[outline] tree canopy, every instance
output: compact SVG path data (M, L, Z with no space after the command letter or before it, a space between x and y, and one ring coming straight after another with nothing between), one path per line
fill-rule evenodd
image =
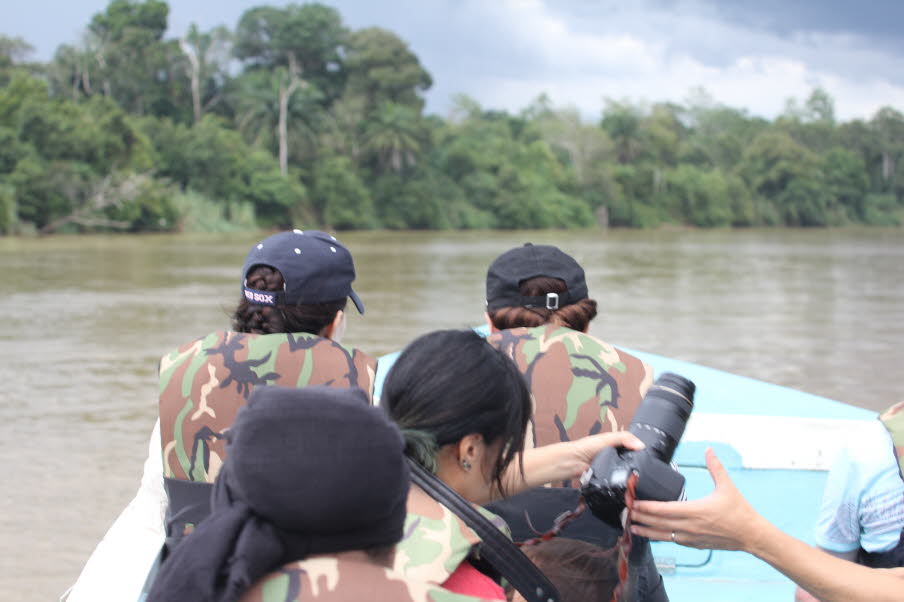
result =
M80 39L61 44L50 63L30 62L32 48L25 40L0 35L0 233L225 229L256 227L314 226L339 229L566 228L599 225L645 227L673 224L701 227L899 225L904 209L904 114L885 106L868 120L837 121L832 96L818 87L805 99L788 99L784 113L770 121L718 103L700 89L684 104L605 99L598 116L589 117L540 97L517 113L488 109L462 96L447 116L426 115L424 97L434 80L413 50L392 31L374 27L351 29L336 9L316 3L250 7L234 25L203 31L194 25L177 37L167 38L169 9L165 0L114 0L88 22Z

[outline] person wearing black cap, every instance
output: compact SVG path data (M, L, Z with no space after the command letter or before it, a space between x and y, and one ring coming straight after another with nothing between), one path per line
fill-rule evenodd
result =
M554 246L526 244L503 253L489 265L486 280L486 318L491 332L490 341L513 357L530 381L531 391L537 399L532 432L534 445L543 445L567 439L571 440L595 432L614 430L626 427L653 379L652 369L645 363L601 340L588 334L590 322L597 314L597 302L590 297L584 271L575 259ZM566 425L555 425L556 414L563 421L566 414L580 416ZM585 405L599 411L582 411Z
M309 583L319 560L327 560L335 575L329 588L332 599L389 599L380 595L381 589L396 592L386 557L392 546L402 538L409 487L409 469L403 453L404 443L400 431L380 409L371 406L363 390L316 387L296 389L267 386L256 388L227 434L229 454L214 484L211 515L181 544L163 566L148 596L147 602L225 602L259 599L269 580L287 577L286 591L295 591L304 601L316 597L317 583ZM363 592L362 576L369 580Z
M575 259L554 246L528 244L505 251L489 265L486 280L486 319L491 332L488 341L513 359L528 381L534 402L527 442L528 447L542 447L598 433L626 429L653 379L652 368L632 355L588 334L590 322L597 314L597 302L590 297L583 269ZM576 481L558 483L559 487L531 491L495 504L490 507L510 524L516 542L535 537L532 526L549 525L561 512L574 508L579 494ZM635 593L638 600L667 600L646 541L635 543L631 561L640 566L633 573L646 575L644 591ZM617 535L587 513L564 529L562 535L607 548L615 544Z
M162 357L160 364L160 418L154 428L140 491L97 547L68 598L69 602L136 599L165 533L169 550L191 526L208 512L209 489L226 455L224 435L256 386L270 384L297 387L326 384L336 387L359 387L371 396L376 361L365 353L339 344L345 329L345 309L349 298L361 314L365 306L352 287L356 272L350 252L334 236L315 230L296 230L276 233L251 246L241 271L239 302L233 315L233 330L218 331L191 341Z
M597 302L589 297L583 268L571 257L554 246L527 243L521 247L514 248L498 256L489 267L486 279L486 294L487 318L491 328L498 330L528 326L537 326L553 323L583 332L588 330L590 321L597 315Z

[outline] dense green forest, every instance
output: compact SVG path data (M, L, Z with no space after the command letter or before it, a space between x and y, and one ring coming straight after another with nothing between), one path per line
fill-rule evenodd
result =
M837 122L831 97L818 88L805 100L789 100L784 113L771 121L717 103L700 89L684 104L647 104L607 99L596 122L540 97L517 114L481 108L472 98L458 97L448 116L424 114L424 96L433 80L416 55L392 32L377 28L349 29L335 9L318 3L247 9L234 28L191 29L180 38L166 38L169 6L162 0L115 0L92 18L81 41L60 46L50 63L31 62L28 41L0 35L0 231L4 234L99 231L197 231L296 225L346 229L545 228L602 225L638 227L678 224L701 227L877 225L899 224L904 208L904 115L885 106L867 121Z

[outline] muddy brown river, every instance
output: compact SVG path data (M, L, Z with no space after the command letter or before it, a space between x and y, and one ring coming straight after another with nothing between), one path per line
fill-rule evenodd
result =
M878 410L904 397L901 367L904 360L904 230L848 229L838 230L495 232L441 233L355 233L339 236L355 256L359 276L355 287L367 305L367 316L351 315L345 342L377 355L398 349L417 334L436 328L465 327L482 321L484 276L487 265L498 253L528 240L559 245L585 265L590 291L601 310L590 331L612 343L699 363ZM7 324L0 334L0 457L4 462L3 495L0 499L0 588L4 599L26 601L53 600L74 581L94 546L137 489L155 415L157 359L185 341L228 326L228 314L238 298L240 269L245 253L259 235L95 236L0 240L0 268L6 276L0 291L0 312Z

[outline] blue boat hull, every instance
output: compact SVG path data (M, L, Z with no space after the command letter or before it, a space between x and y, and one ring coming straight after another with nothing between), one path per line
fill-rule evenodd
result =
M628 351L652 365L656 374L676 372L694 381L697 386L694 415L711 423L704 433L709 438L696 440L691 425L675 454L675 460L687 480L687 499L704 498L714 486L704 463L704 450L711 445L727 469L733 481L746 498L765 518L790 535L812 544L812 536L828 469L843 436L858 424L877 419L876 413L817 396L690 363L632 350ZM665 580L670 599L676 602L692 601L792 601L795 585L772 567L749 554L738 552L694 550L670 543L653 543L653 552ZM760 432L740 431L745 423L756 423ZM732 442L733 436L743 440L743 444ZM718 428L720 421L725 423L725 428Z

